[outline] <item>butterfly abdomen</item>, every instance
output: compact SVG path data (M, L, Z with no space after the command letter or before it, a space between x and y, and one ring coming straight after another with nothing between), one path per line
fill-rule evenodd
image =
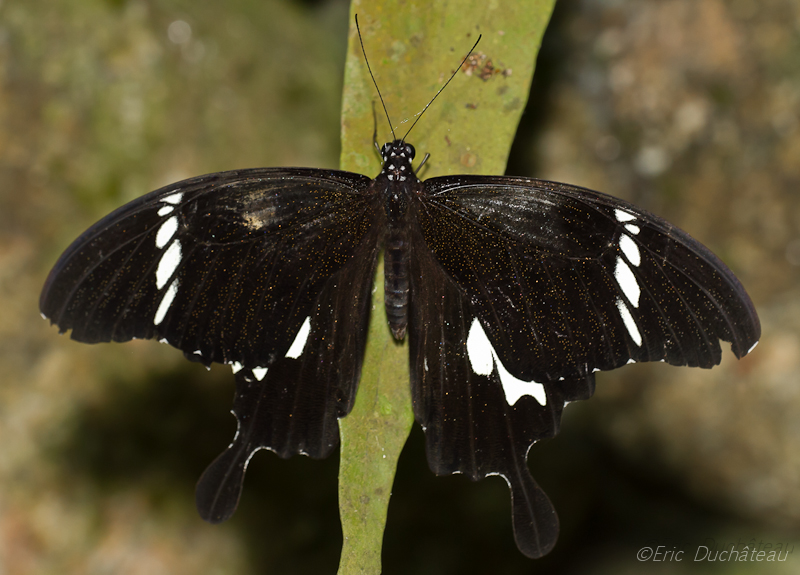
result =
M409 253L406 235L403 231L393 230L387 237L385 249L385 269L384 278L385 306L388 322L393 335L398 340L402 340L405 336L408 319L408 308L409 286L408 263Z

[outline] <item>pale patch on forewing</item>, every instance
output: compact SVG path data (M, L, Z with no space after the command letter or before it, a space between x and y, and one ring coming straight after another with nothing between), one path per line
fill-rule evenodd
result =
M247 227L253 230L257 230L266 226L275 219L276 210L276 206L269 206L269 207L256 210L245 210L242 216L242 220Z
M476 374L487 376L491 374L496 363L501 383L508 405L513 406L523 395L530 395L542 406L546 405L546 393L543 385L534 381L524 381L520 380L508 372L500 360L478 320L474 318L468 335L467 346L468 356L473 370Z
M173 301L177 293L178 287L177 277L170 285L164 294L154 317L153 321L154 325L160 325Z
M172 216L161 224L156 235L155 243L157 248L161 249L171 240L178 228L178 220L176 216Z
M156 272L156 286L159 290L163 287L176 270L181 260L181 245L179 240L175 240L163 254L159 262Z
M618 222L624 222L634 220L635 216L631 214L620 209L615 209L614 213L616 218Z
M230 364L231 365L232 373L235 374L237 373L243 369L243 365L239 362L235 361Z
M614 275L617 282L625 295L634 307L639 307L640 289L636 278L631 270L622 258L617 257Z
M268 368L264 367L256 367L251 370L253 374L258 381L262 381L266 375L268 370Z
M286 358L297 359L302 354L310 332L310 317L306 317L292 344L286 354Z
M619 241L620 248L630 263L638 268L641 262L641 255L638 247L635 241L629 236L622 234Z
M756 347L758 345L759 341L757 341L748 349L747 354L748 354L753 351Z
M275 223L279 206L279 202L272 196L264 194L264 190L260 189L256 189L239 196L237 212L240 215L242 224L246 227L254 231L267 227Z
M625 326L629 334L636 344L637 346L641 346L642 340L641 335L635 322L630 312L625 304L621 299L617 299L616 305Z
M161 201L169 204L176 205L181 201L183 194L182 192L177 192L165 197L161 198L160 202Z

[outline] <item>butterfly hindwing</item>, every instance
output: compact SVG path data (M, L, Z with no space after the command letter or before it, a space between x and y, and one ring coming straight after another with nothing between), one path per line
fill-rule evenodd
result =
M370 310L372 281L377 254L377 241L364 243L363 248L347 265L330 279L318 296L314 311L295 336L288 351L267 370L243 368L236 372L236 394L233 411L238 421L238 429L233 442L206 470L198 483L196 495L197 508L203 518L214 523L226 520L233 514L237 506L247 465L253 453L266 447L284 458L299 452L315 458L327 457L338 443L338 419L348 414L353 406L362 362Z
M563 408L566 402L589 398L594 390L594 376L562 381L523 381L509 374L486 335L472 304L463 291L445 272L424 245L412 244L416 248L411 258L412 298L409 336L413 396L415 416L425 431L427 456L431 470L438 474L463 473L475 481L490 475L503 475L511 490L515 538L520 549L529 557L539 557L547 553L557 541L558 519L549 500L533 479L525 463L531 444L557 434Z

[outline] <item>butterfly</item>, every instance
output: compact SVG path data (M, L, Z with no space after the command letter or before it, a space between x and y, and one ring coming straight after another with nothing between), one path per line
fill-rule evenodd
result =
M384 257L385 314L393 336L408 343L414 417L424 428L429 465L435 474L462 473L475 480L499 474L510 484L515 541L525 555L538 558L553 548L559 531L556 511L527 468L527 454L533 443L556 435L565 404L592 396L597 373L637 362L657 361L707 369L721 362L721 341L729 342L737 359L751 352L760 337L759 317L741 283L720 259L686 233L657 216L615 197L575 186L523 177L456 175L420 180L412 164L416 149L402 137L379 147L383 167L375 178L344 171L303 168L260 168L214 173L174 183L128 203L93 225L68 247L49 274L40 297L40 312L75 340L88 343L154 338L180 349L192 362L229 364L237 381L233 410L240 426L232 443L203 473L195 497L201 517L216 524L230 517L237 506L247 465L254 452L265 447L284 457L299 453L322 459L339 445L338 421L353 408L364 354L374 272L381 252Z

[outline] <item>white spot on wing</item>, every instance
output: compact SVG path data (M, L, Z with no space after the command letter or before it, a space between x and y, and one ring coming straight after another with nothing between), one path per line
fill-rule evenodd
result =
M286 357L294 359L298 358L302 353L306 344L310 331L310 317L306 317L292 344L286 354Z
M157 248L161 249L171 240L178 228L178 220L176 216L172 216L161 224L156 235L155 243Z
M160 216L164 216L170 214L174 209L175 208L169 205L168 205L160 208L157 213Z
M542 406L546 405L546 393L543 385L537 382L533 381L528 382L520 380L515 377L506 370L499 358L495 355L500 378L507 401L509 405L513 405L524 395L530 395Z
M153 320L154 325L160 325L173 301L177 293L178 287L177 278L170 285L166 291L157 310Z
M615 209L614 213L616 218L618 222L624 222L634 220L635 216L631 214L620 209Z
M635 322L624 302L619 298L616 303L619 312L625 326L629 334L636 344L637 346L641 346L642 340L641 335Z
M476 317L472 323L468 336L467 343L467 350L470 363L474 372L479 375L490 375L493 369L493 349L489 340Z
M231 363L231 368L234 375L243 369L243 365L239 362L235 361Z
M635 235L639 234L640 230L639 226L637 226L633 224L625 224L625 229L630 233Z
M161 201L170 204L177 205L181 201L183 194L181 191L176 193L172 194L161 199Z
M268 368L262 367L256 367L251 370L253 374L258 381L262 381L266 375Z
M759 342L757 341L748 349L747 354L748 354L754 350L758 344Z
M524 381L520 380L508 372L497 355L478 320L474 318L467 338L467 350L470 363L474 372L479 375L490 375L496 363L501 383L509 406L514 405L523 395L530 395L542 406L546 405L546 393L543 385L534 381Z
M620 248L630 263L637 267L641 264L641 255L638 247L635 241L630 236L622 234L619 241Z
M156 271L156 286L160 290L166 283L175 271L180 263L181 259L181 247L180 243L177 239L169 247L162 256Z
M614 275L616 280L623 292L634 307L638 307L639 303L640 291L636 278L631 270L622 258L617 257Z

